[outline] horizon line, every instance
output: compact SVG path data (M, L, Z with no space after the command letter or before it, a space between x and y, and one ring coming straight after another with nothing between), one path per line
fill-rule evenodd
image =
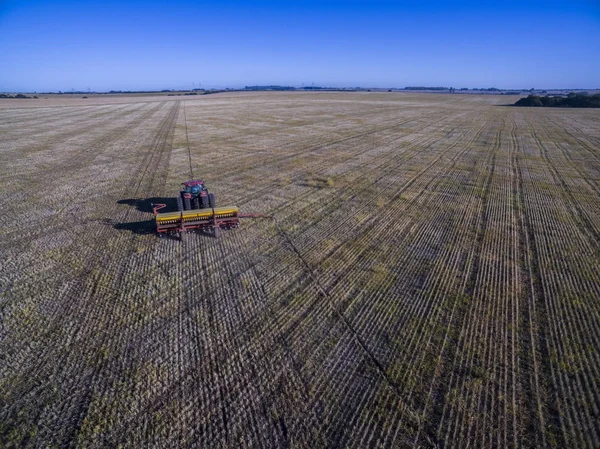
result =
M410 91L444 91L453 90L458 92L463 91L513 91L528 92L551 91L561 91L600 90L600 87L571 87L567 88L563 87L525 88L498 88L493 86L487 87L464 87L457 88L449 86L448 87L436 86L407 86L403 87L383 86L359 86L347 87L325 86L299 86L279 84L263 84L258 85L247 85L243 87L211 87L203 88L199 87L185 88L126 89L94 90L79 90L75 89L67 90L49 90L45 91L31 90L0 90L0 93L7 94L96 94L123 93L156 93L179 92L210 91L265 91L279 89L307 91L316 90L337 90L342 91L375 89L379 90Z

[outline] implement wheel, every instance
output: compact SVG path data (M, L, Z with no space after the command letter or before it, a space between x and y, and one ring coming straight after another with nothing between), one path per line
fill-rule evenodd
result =
M209 193L208 195L208 199L210 208L215 208L215 204L216 204L215 200L215 196L213 193Z
M214 237L218 239L220 236L220 232L221 230L219 226L215 226L217 227L214 227Z

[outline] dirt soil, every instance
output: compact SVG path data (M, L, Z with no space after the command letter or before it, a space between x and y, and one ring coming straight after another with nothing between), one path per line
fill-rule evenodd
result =
M596 111L507 107L516 97L389 93L272 93L252 92L188 97L136 96L0 101L0 447L291 447L555 447L588 448L600 446L600 118ZM184 242L155 235L150 202L166 202L171 208L181 184L194 173L216 194L217 206L236 205L243 212L268 213L276 218L247 220L219 238L193 233Z

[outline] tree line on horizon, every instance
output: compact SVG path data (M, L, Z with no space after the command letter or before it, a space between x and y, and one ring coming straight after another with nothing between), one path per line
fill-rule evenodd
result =
M589 95L586 93L571 93L566 96L568 97L550 96L544 96L530 95L517 101L514 105L524 107L562 107L585 108L600 108L600 94Z

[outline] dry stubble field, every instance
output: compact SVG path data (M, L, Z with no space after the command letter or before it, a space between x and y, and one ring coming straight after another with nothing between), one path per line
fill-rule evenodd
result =
M0 206L0 445L4 447L511 447L599 447L600 438L600 115L595 110L523 109L500 106L516 99L496 96L359 93L255 93L124 100L109 104L47 100L0 103ZM271 213L277 220L249 220L217 240L207 235L191 234L184 243L153 235L149 201L172 197L189 175L186 123L194 171L216 193L218 205L238 205L242 211Z

